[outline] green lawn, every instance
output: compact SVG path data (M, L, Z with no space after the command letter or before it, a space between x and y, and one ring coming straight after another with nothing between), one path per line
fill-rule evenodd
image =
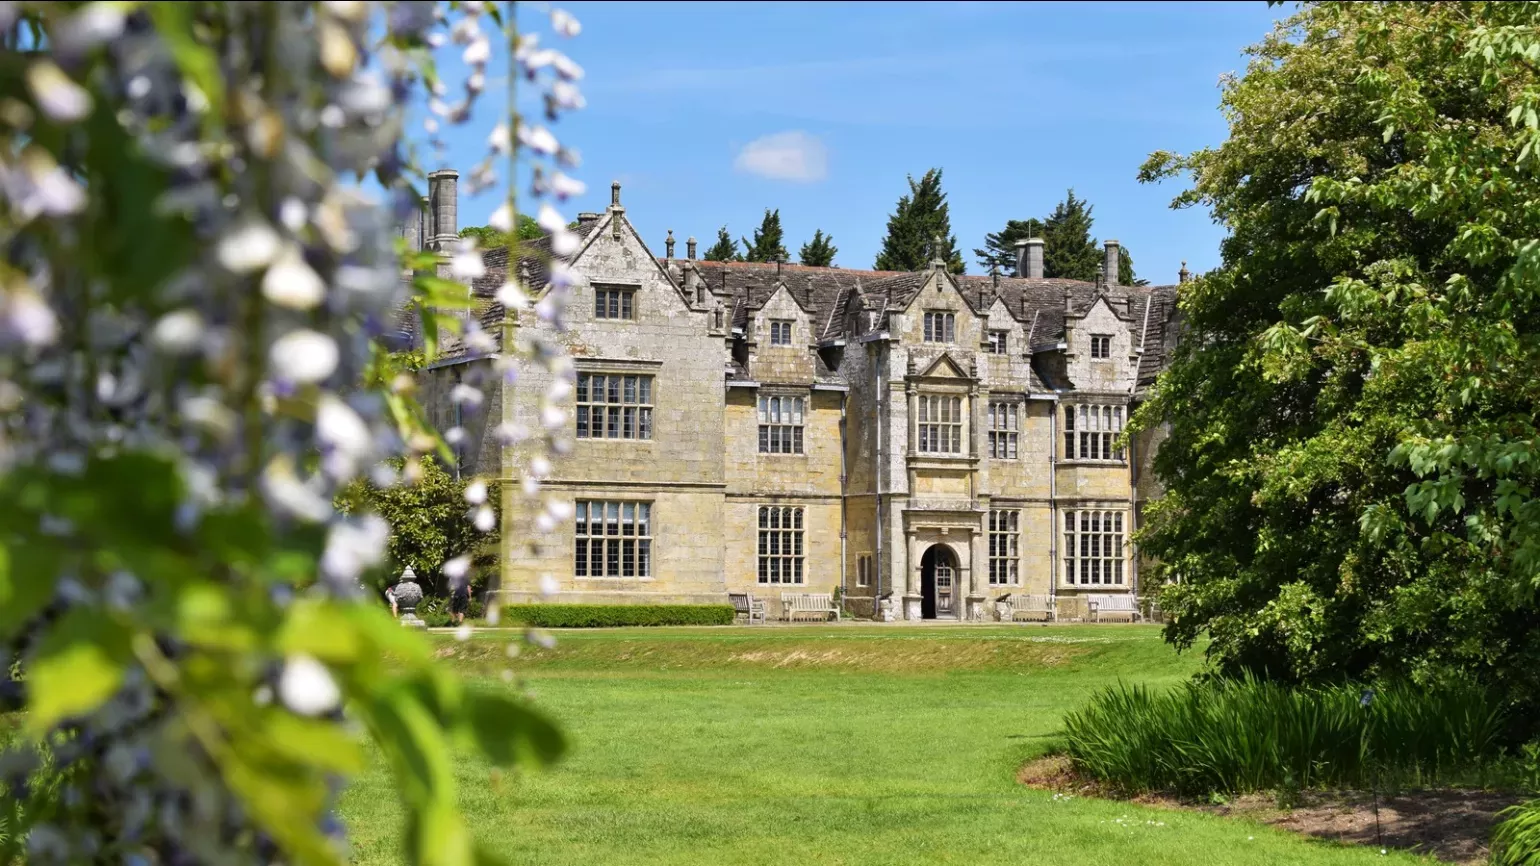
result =
M542 706L562 722L574 747L559 767L492 785L486 764L468 757L458 770L463 802L480 836L516 864L1332 864L1416 862L1418 858L1310 841L1247 822L1032 791L1013 781L1020 763L1050 747L1064 712L1117 678L1171 684L1194 672L1198 659L1176 656L1160 642L1155 626L917 627L854 625L840 627L637 629L563 632L555 649L526 651L510 664L504 652L507 636L484 635L463 645L444 639L446 660L502 689L501 670L513 666ZM349 789L343 804L358 863L397 863L397 807L391 778L379 762Z

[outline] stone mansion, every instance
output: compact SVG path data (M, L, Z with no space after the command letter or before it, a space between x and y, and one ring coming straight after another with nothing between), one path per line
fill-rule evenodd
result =
M696 260L696 240L677 258L672 232L657 257L628 221L616 183L608 210L578 215L579 249L566 259L578 276L561 338L576 366L564 411L570 448L545 477L540 495L570 502L571 522L541 534L519 485L532 454L499 435L517 424L537 431L549 374L533 363L520 367L513 386L488 372L489 357L457 344L421 374L421 396L442 430L458 425L450 389L469 376L482 380L488 403L457 445L463 470L501 479L503 491L501 594L507 601L725 603L729 592L753 592L777 612L781 592L839 592L849 615L872 617L885 597L901 618L993 618L992 600L1009 592L1048 595L1140 593L1140 561L1130 542L1145 500L1157 493L1148 467L1159 433L1120 445L1118 435L1175 344L1176 285L1149 288L1043 278L1043 241L1020 242L1014 275L956 276L939 261L915 273ZM530 315L515 321L493 297L507 278L518 277L538 293L548 273L539 259L510 263L506 248L485 252L486 276L474 282L479 322L497 340L518 340L520 329L546 327ZM413 243L447 252L455 236L455 172L434 172L422 217L404 230ZM1108 240L1103 273L1117 275L1119 244Z

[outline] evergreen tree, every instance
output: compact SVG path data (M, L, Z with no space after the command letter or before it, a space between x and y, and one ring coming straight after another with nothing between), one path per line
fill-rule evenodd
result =
M837 249L832 243L832 237L825 235L819 228L812 239L801 247L798 258L803 266L827 267L832 265Z
M714 245L705 252L703 259L707 261L729 262L743 260L737 250L737 244L731 237L724 224L719 230L718 237Z
M955 237L951 234L948 203L941 187L942 169L933 168L927 171L918 183L908 176L910 192L899 199L895 212L888 220L887 235L874 265L877 270L916 271L928 266L933 254L931 247L936 237L940 236L943 247L940 256L952 274L965 273L965 265L956 247Z
M1071 189L1046 220L1043 228L1044 246L1044 275L1048 278L1063 278L1090 282L1096 280L1103 261L1103 254L1090 234L1093 222L1092 207L1085 200L1077 198Z
M1146 279L1141 279L1136 276L1130 252L1127 247L1120 247L1118 284L1128 286L1147 286L1150 282Z
M773 211L767 207L760 227L754 231L754 238L752 242L745 238L743 242L745 250L742 260L752 262L763 262L784 261L790 257L783 244L783 232L778 209Z
M981 268L987 273L993 267L999 267L1002 272L1008 274L1014 273L1017 263L1016 240L1041 237L1043 223L1040 219L1030 218L1026 220L1008 220L1006 225L999 233L986 233L984 249L974 248L974 253Z

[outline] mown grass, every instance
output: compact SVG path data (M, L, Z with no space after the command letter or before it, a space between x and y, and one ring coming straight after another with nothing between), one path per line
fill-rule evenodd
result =
M1506 769L1501 734L1506 719L1495 695L1477 688L1453 687L1431 690L1404 684L1385 685L1369 692L1353 684L1319 688L1294 688L1248 678L1243 680L1193 682L1176 689L1155 690L1145 686L1122 684L1098 693L1089 704L1066 717L1067 752L1080 772L1129 793L1156 791L1189 796L1213 793L1235 794L1274 789L1294 790L1324 786L1366 787L1389 783L1427 785L1469 782Z
M506 634L440 644L442 661L503 689L502 670L514 669L540 705L561 720L573 744L570 756L554 769L494 781L486 765L468 756L457 770L464 805L481 837L511 862L525 864L1192 864L1357 864L1416 861L1409 855L1327 845L1242 821L1091 799L1060 797L1017 784L1018 767L1056 744L1065 714L1119 679L1168 688L1192 675L1198 660L1172 654L1152 626L926 628L848 626L795 628L641 629L561 633L557 647L506 657ZM378 763L348 790L342 804L359 864L399 863L399 815L393 781Z

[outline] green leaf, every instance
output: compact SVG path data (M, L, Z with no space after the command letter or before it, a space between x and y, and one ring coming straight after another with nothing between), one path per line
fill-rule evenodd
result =
M554 723L530 707L504 694L479 691L468 691L462 716L481 750L494 763L502 767L525 762L545 767L560 758L566 749L565 739Z
M63 718L90 712L107 700L121 685L129 654L127 634L119 625L103 618L100 612L77 607L68 612L47 634L40 645L37 655L27 666L29 701L25 727L34 735L42 734Z
M267 712L264 727L267 741L278 751L293 760L329 771L350 775L362 772L367 764L357 741L347 735L336 725L331 722L300 717L286 711L274 710Z
M158 33L165 41L179 69L202 93L208 104L205 116L210 124L217 123L224 115L223 107L225 88L217 57L212 46L199 41L194 31L193 12L198 7L192 3L153 2L145 4Z
M28 544L17 549L14 555L4 546L0 544L0 637L9 637L14 629L26 622L45 606L54 593L58 572L58 558L53 551L36 544ZM17 574L27 575L26 579L15 580Z

